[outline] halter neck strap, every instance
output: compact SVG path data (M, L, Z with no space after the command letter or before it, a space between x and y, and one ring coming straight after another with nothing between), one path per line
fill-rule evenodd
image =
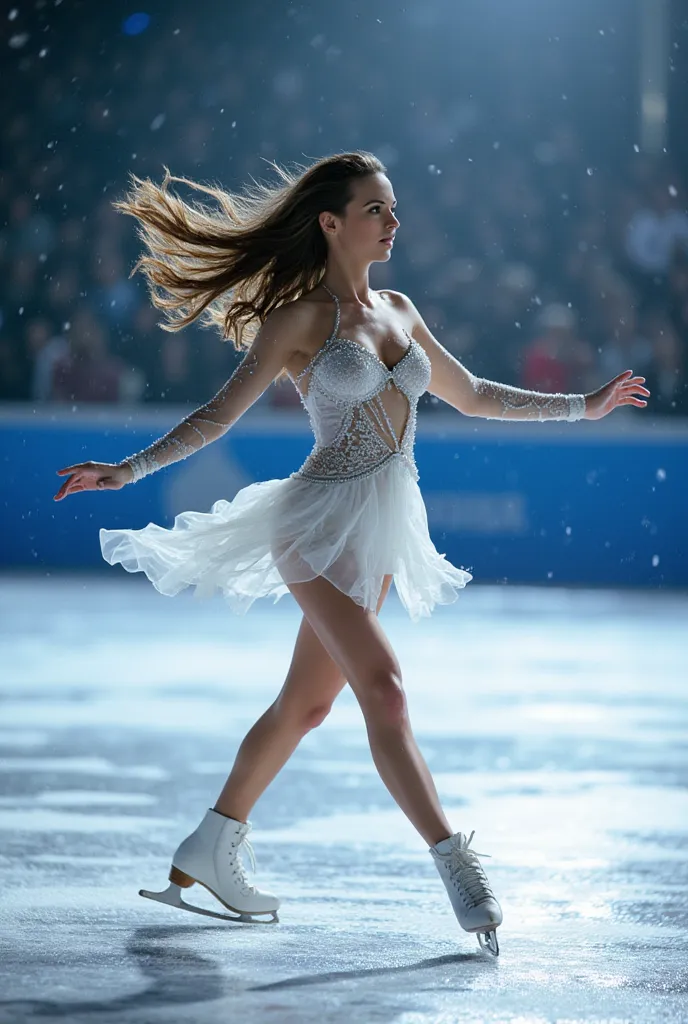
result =
M327 340L326 344L330 342L336 338L338 334L340 322L340 305L338 297L325 285L321 281L321 285L324 289L333 299L336 305L335 325L332 333Z

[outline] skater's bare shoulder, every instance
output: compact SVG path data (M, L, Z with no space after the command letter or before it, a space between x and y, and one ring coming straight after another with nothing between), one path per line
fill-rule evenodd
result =
M260 356L264 362L269 362L272 370L278 371L286 368L289 372L302 361L308 362L308 353L313 349L317 349L319 340L318 327L327 320L327 314L323 309L323 305L300 298L277 307L268 314L257 333L252 346L254 353Z
M280 307L289 323L287 330L291 339L291 351L284 365L292 379L296 378L309 364L331 334L334 326L335 318L332 300L324 293L314 290Z

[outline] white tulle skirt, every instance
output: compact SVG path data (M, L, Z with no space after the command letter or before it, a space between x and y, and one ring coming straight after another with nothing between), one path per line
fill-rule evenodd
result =
M385 575L391 573L399 597L413 621L430 614L435 605L454 602L473 575L454 566L436 549L429 535L427 514L418 484L402 459L392 458L373 474L349 480L322 483L293 476L253 483L240 490L232 501L218 499L207 513L190 511L177 515L170 530L152 523L142 529L100 529L102 556L111 564L119 563L129 572L143 571L159 592L172 597L191 585L199 598L221 592L234 612L244 614L257 598L272 596L276 601L288 592L287 584L324 577L362 606L375 610Z

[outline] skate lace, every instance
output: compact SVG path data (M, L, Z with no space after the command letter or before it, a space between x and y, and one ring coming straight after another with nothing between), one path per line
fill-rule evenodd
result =
M480 853L468 848L475 833L472 831L467 841L461 832L453 837L449 857L449 863L450 877L460 888L474 907L490 899L494 899L494 894L491 889L477 856L490 857L491 855Z
M245 847L248 852L253 872L256 868L255 855L251 844L246 836L250 828L246 826L237 832L236 838L231 842L230 856L232 856L234 861L233 868L233 873L238 875L243 888L246 892L253 893L257 892L256 887L250 884L245 868L240 858L239 853L241 848Z

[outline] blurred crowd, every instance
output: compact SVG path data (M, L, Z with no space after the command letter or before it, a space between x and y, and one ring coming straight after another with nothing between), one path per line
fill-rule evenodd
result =
M161 181L163 163L175 174L238 189L251 175L271 179L264 157L286 164L356 147L373 151L386 163L396 194L401 225L390 261L371 268L371 285L405 291L442 344L479 376L541 391L589 392L627 368L647 378L653 414L688 415L688 221L685 181L668 156L651 160L628 141L607 164L592 155L585 130L575 119L548 109L533 117L533 99L515 92L498 96L499 126L487 100L459 99L415 78L402 101L389 79L363 58L351 58L347 73L360 91L347 93L344 80L327 97L327 113L303 65L278 60L277 42L268 34L249 45L199 35L179 17L176 31L110 40L105 58L96 29L85 24L61 51L40 57L30 38L13 42L18 90L2 92L1 145L6 158L0 181L0 197L7 214L0 235L0 401L39 403L202 403L216 391L240 359L231 343L196 325L175 335L161 330L141 276L128 277L141 248L133 220L113 211L111 202L123 194L129 171ZM342 59L334 43L316 34L307 41L324 77ZM287 383L271 387L260 402L266 407L299 408L297 392ZM441 404L425 395L420 414L429 414ZM383 131L378 113L391 111ZM373 110L361 99L375 95Z

